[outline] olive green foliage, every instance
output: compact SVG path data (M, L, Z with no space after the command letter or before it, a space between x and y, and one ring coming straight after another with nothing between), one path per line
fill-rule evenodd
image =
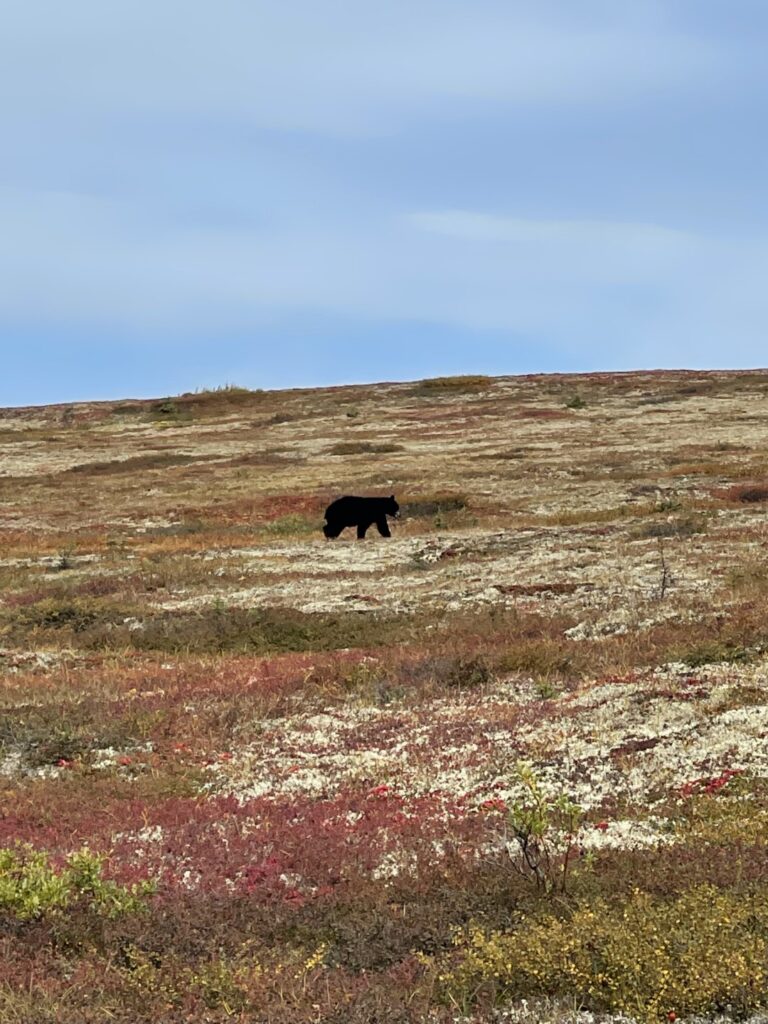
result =
M439 516L446 513L462 511L467 507L467 498L462 495L455 495L448 494L408 498L400 503L401 515L406 518L412 517L417 518Z
M64 866L58 870L53 867L47 854L29 847L0 848L0 914L23 920L31 920L52 913L61 913L83 903L92 911L101 916L116 917L124 913L134 913L145 908L147 896L155 890L151 881L124 887L102 877L103 857L85 848L69 855Z
M267 523L264 528L264 533L270 536L280 537L303 536L319 530L318 522L300 514L292 513L278 518Z
M477 689L489 684L493 681L493 675L486 661L480 656L460 658L453 661L448 667L445 678L446 685L454 689L465 690Z
M401 452L405 450L404 446L400 444L387 442L379 442L352 441L348 442L340 442L330 447L326 450L328 454L335 455L376 454L387 454Z
M362 616L352 613L309 613L278 607L248 609L228 606L221 601L195 611L146 613L140 606L122 606L88 598L46 599L24 608L0 613L0 639L15 643L71 645L84 650L121 650L128 649L205 654L225 652L260 653L334 649L357 646L366 647L403 640L408 636L410 619L403 616ZM292 520L285 526L286 532L305 528Z
M472 926L456 935L456 952L437 965L444 997L456 1006L468 1006L481 996L496 1004L512 998L557 997L598 1011L619 1012L639 1020L655 1021L673 1014L703 1014L728 1008L744 1014L764 1004L768 948L768 892L764 889L743 893L701 886L668 901L637 890L620 903L599 899L559 913L545 913L520 920L519 927L507 933Z
M573 409L582 409L586 407L587 403L579 394L573 396L565 402L566 408Z
M707 522L702 516L688 515L668 521L654 522L641 525L629 534L632 539L664 538L685 538L706 532Z
M574 857L574 840L582 822L583 814L581 807L563 793L553 797L547 795L533 770L527 765L520 765L517 774L523 789L522 797L513 803L508 813L508 826L512 836L515 850L512 856L512 864L516 871L532 883L539 892L547 894L558 892L566 893L569 873Z

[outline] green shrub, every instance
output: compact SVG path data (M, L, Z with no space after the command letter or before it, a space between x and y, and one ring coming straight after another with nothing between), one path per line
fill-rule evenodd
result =
M675 659L693 668L709 664L726 663L748 663L755 660L759 656L760 651L734 641L714 638L709 640L703 640L686 647L679 649L676 653Z
M154 884L149 882L135 884L127 887L102 879L103 857L85 848L69 855L64 866L58 870L52 866L48 854L28 846L0 849L0 913L23 921L39 918L51 913L61 913L84 903L92 911L101 916L113 917L145 910L147 896L154 891Z
M71 554L65 551L60 554L52 567L52 571L60 572L69 571L75 567L75 562Z
M385 706L406 697L408 690L398 678L397 673L377 662L362 661L355 665L344 674L339 681L343 693L351 700L359 704L377 706Z
M516 855L511 858L512 867L541 894L563 893L567 891L570 870L575 853L573 844L583 819L583 810L564 793L552 798L546 795L532 768L527 765L519 765L517 775L523 789L522 797L509 807L507 823L516 847Z
M264 532L269 535L281 537L305 535L319 530L318 522L296 513L280 517L264 525Z
M16 646L46 645L84 650L136 650L186 654L218 654L225 653L260 654L336 650L342 648L369 648L406 642L423 633L429 622L420 616L365 611L305 612L282 606L252 608L232 607L220 602L195 609L164 610L110 603L89 598L77 598L69 600L45 599L27 607L0 609L0 643Z
M171 416L176 415L180 411L176 403L169 399L157 403L153 406L152 411L159 416Z
M461 690L473 690L489 684L493 678L490 668L482 657L477 656L465 658L457 658L449 665L445 677L445 682L448 687Z
M417 382L413 389L415 394L424 395L433 395L480 391L489 387L493 379L484 375L461 375L426 379Z
M115 474L137 474L152 470L163 470L177 466L185 466L201 460L200 456L186 455L168 451L162 451L127 458L78 464L65 471L68 474L75 474L89 476L97 476Z
M74 598L70 599L59 599L53 597L46 598L26 607L17 610L14 623L17 629L21 629L70 630L76 633L82 632L106 618L112 620L109 607L95 600Z
M546 636L536 637L522 636L509 645L498 657L498 666L501 671L509 672L526 673L539 680L567 675L574 676L583 675L591 670L594 655L581 644L562 637L554 638Z
M706 520L702 516L691 515L667 522L652 522L639 527L629 535L634 539L667 538L684 538L705 532L707 528Z
M70 762L82 757L90 748L91 744L76 730L71 730L65 725L52 725L48 734L37 741L30 744L29 753L29 763L35 766L51 765L63 760Z
M192 417L191 411L187 404L168 398L151 404L149 410L149 418L157 422L158 426L187 423L191 421Z
M403 517L423 518L437 516L452 512L463 511L467 506L467 498L463 495L438 495L408 498L400 503L400 510Z
M256 392L246 387L237 385L233 383L225 383L225 384L208 387L198 388L192 394L202 396L218 395L235 396L250 395L256 393L261 393L261 389L257 389Z
M566 409L567 408L576 410L585 408L587 404L585 400L578 395L574 395L565 402Z
M290 608L274 607L251 609L228 607L222 605L189 613L168 613L143 620L141 629L95 634L91 639L92 646L133 646L137 649L196 654L233 652L258 654L368 647L402 641L409 631L409 618L353 613L303 613Z

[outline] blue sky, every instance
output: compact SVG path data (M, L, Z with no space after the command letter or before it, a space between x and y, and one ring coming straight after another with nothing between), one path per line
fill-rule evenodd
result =
M502 373L655 367L765 366L768 331L768 144L766 137L768 6L761 0L480 0L130 0L27 0L4 11L0 53L0 293L1 405L166 394L229 382L255 387L299 386L471 372Z

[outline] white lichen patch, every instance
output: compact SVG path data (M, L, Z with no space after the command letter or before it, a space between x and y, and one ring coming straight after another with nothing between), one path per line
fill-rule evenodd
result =
M635 849L652 848L671 843L674 837L668 821L664 819L650 818L646 820L620 819L586 825L579 832L576 841L582 850L621 849Z
M24 770L24 758L22 748L15 748L5 753L0 762L0 776L11 778L21 775Z
M26 672L48 672L64 664L74 664L83 659L81 654L70 650L16 650L0 647L0 671L16 674Z
M528 695L522 694L518 705L509 687L470 703L442 699L414 708L343 708L325 715L300 715L269 725L256 740L236 750L232 761L211 766L210 790L234 794L238 799L295 794L331 795L349 786L387 784L406 797L439 792L461 800L519 800L523 791L515 769L522 762L532 765L545 792L553 797L566 793L587 811L617 800L648 809L692 781L730 771L768 777L768 704L739 706L739 692L749 678L762 679L760 668L753 668L741 676L738 670L711 669L695 679L653 674L633 682L602 682L550 700L538 714ZM641 845L660 833L644 816L643 823L614 823L609 831L590 839L590 845Z
M309 540L268 544L255 548L234 548L210 557L235 558L240 562L240 586L224 583L216 592L216 600L237 607L285 606L305 612L337 612L349 610L410 613L425 609L456 611L478 607L519 607L561 612L578 620L566 635L576 640L641 631L667 621L693 621L707 614L706 602L712 588L712 574L723 575L734 554L732 546L712 547L703 558L690 549L685 559L668 553L666 577L657 548L650 542L627 543L623 528L615 527L595 537L593 530L579 527L544 527L535 529L501 530L479 529L441 533L435 537L407 536L384 540L375 535L364 542ZM158 602L155 606L166 611L202 608L212 603L212 591L202 588Z

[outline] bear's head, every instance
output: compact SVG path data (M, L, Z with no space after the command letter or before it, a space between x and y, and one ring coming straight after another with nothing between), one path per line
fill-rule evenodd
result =
M386 501L386 505L385 509L386 515L391 516L395 518L399 517L399 506L393 494Z

